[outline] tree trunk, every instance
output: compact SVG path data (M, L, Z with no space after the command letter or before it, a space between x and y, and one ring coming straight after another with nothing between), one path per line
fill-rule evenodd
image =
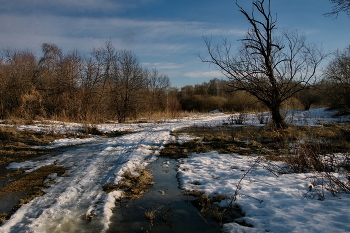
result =
M287 127L287 125L284 121L284 119L281 114L280 111L280 107L278 106L271 106L270 109L272 116L272 122L273 126L277 129L283 129Z
M305 112L306 111L310 110L311 104L311 102L307 102L309 103L304 103L303 105L304 107Z

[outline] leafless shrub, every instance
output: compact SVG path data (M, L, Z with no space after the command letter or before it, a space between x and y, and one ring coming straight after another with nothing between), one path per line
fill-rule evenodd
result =
M233 114L229 116L227 120L228 120L228 124L231 125L243 125L244 122L246 122L248 115L247 113L241 113L237 114Z
M90 124L83 124L83 126L81 130L82 133L86 135L103 135L104 133L98 129L96 125Z
M311 172L314 174L311 178L311 184L309 188L309 192L316 193L319 200L324 200L324 190L328 191L335 196L340 192L350 193L350 185L349 158L349 154L339 154L333 153L327 154L323 154L323 149L321 144L315 143L302 143L297 146L295 154L288 156L287 162L294 172Z
M259 122L259 124L268 124L269 118L265 113L257 113L256 115Z

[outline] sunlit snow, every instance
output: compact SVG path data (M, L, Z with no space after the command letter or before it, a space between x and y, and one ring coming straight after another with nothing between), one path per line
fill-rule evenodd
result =
M154 160L162 147L176 138L169 134L174 130L184 127L194 125L220 125L226 121L229 116L218 112L210 114L173 120L158 124L154 123L132 124L102 124L96 126L102 131L127 130L133 132L116 138L64 139L55 141L50 147L56 147L76 144L80 146L56 156L42 160L10 164L9 168L15 169L24 168L32 170L44 165L55 164L68 167L67 176L63 177L50 176L57 181L45 190L45 195L36 198L27 204L22 206L13 216L0 227L0 232L103 232L107 230L115 203L115 199L121 196L121 192L115 191L107 194L102 191L102 186L108 183L117 183L125 171L145 166ZM223 228L226 232L350 232L350 194L339 194L337 198L326 192L324 201L317 200L309 188L311 174L283 174L276 176L264 169L262 161L255 167L239 185L239 191L237 197L237 202L242 208L245 215L241 220L254 225L253 229L233 223L225 224ZM182 159L182 163L178 169L181 188L190 190L197 189L205 192L210 195L223 194L231 197L236 190L238 182L256 160L258 156L225 155L214 152L200 154L193 154L188 158ZM335 121L341 123L346 119L332 118L333 113L320 109L313 109L309 111L286 111L288 123L303 125L316 125L322 122ZM19 126L20 129L51 130L65 132L75 129L81 125L55 122L49 124ZM250 114L246 124L260 125L256 115ZM224 206L230 203L229 199L217 204ZM179 140L184 141L191 138L183 135ZM93 215L93 219L88 221L83 217Z

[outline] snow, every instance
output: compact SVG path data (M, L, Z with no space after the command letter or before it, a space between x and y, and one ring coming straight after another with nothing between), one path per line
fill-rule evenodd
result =
M36 198L22 207L7 221L0 228L0 232L105 232L108 228L115 203L115 199L123 194L119 191L114 191L108 194L102 191L102 186L109 183L117 183L125 171L143 167L154 160L162 147L176 138L169 134L177 129L193 125L220 125L228 120L229 116L222 113L212 113L204 115L187 117L182 119L168 120L161 124L150 123L130 124L106 124L94 125L104 132L120 130L133 132L114 138L63 139L55 141L50 147L57 147L80 144L79 146L68 150L54 157L46 157L41 160L36 160L10 164L7 168L14 169L26 168L31 171L45 165L54 164L68 167L66 177L49 176L57 181L45 190L45 195ZM210 152L201 154L193 154L189 158L183 159L178 169L181 188L190 190L197 189L205 192L210 195L224 194L231 198L238 186L237 202L241 207L246 215L241 220L254 225L253 229L234 223L224 224L224 232L350 232L350 195L341 193L337 198L325 192L325 200L320 202L317 198L317 187L313 187L310 192L310 178L313 174L281 174L276 176L263 168L267 162L256 156L248 156L220 154L216 152ZM313 125L340 120L331 116L335 113L319 109L312 109L308 111L294 111L286 112L288 121L294 124ZM45 124L29 125L17 127L23 130L30 129L44 131L71 132L78 130L81 124L54 122L46 122ZM248 114L245 124L260 125L256 114ZM178 138L178 142L183 142L192 138L185 135ZM231 200L229 199L217 204L226 207ZM258 158L260 162L256 164L253 169L249 170ZM89 216L95 216L90 220L85 220ZM246 177L240 182L245 173ZM348 119L341 119L342 122Z
M225 207L229 205L232 197L236 190L238 183L239 187L237 198L237 202L241 207L246 216L237 220L252 224L255 228L244 227L234 223L225 224L224 228L226 232L342 232L350 232L350 195L346 194L341 194L337 197L332 196L332 194L326 192L325 201L319 201L316 189L309 191L310 180L311 174L306 173L298 174L283 174L276 176L264 168L267 162L263 160L254 167L240 183L243 174L247 173L258 157L248 156L220 154L216 152L210 152L201 154L194 154L189 158L183 160L179 168L179 175L181 182L181 188L188 190L200 190L210 195L225 194L230 198L221 202L220 206Z
M58 139L53 141L50 146L38 146L38 148L45 148L49 149L61 147L66 146L72 146L81 144L90 143L96 140L96 138L92 138L93 137L89 138L82 138L84 139L78 138L70 138Z
M64 145L82 144L82 145L59 155L42 160L28 161L21 163L12 163L7 168L16 169L25 168L31 171L45 165L54 164L68 167L67 176L55 178L56 183L44 190L46 194L33 200L19 209L11 218L0 227L0 232L103 232L107 230L114 205L115 207L115 199L121 196L121 192L115 191L107 194L102 191L102 186L109 183L117 183L125 171L143 167L154 160L159 151L165 144L175 139L169 133L176 129L192 125L194 118L184 118L184 119L162 124L128 124L98 125L100 130L113 131L127 129L134 132L119 137L102 140L98 138L87 139L57 140L53 145ZM29 129L39 130L74 131L78 124L63 124L55 122L54 126L49 127L45 125L21 126L17 128L24 130ZM227 116L221 114L209 116L205 115L195 117L197 124L206 124L218 122L222 122ZM91 221L85 220L84 217L94 215Z

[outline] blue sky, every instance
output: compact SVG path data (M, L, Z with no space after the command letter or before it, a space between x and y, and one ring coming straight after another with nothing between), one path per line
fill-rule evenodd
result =
M239 39L243 38L249 26L243 15L239 12L234 0L65 0L1 0L0 9L0 48L29 49L41 57L41 44L46 43L53 43L60 47L65 52L77 49L83 54L88 54L94 48L99 48L109 39L117 49L125 49L133 51L144 66L151 68L157 68L160 72L169 76L172 86L180 86L198 84L216 77L222 77L216 68L200 61L197 54L206 55L206 48L202 37L212 37L214 42L225 38L231 42L233 47L240 47ZM343 49L350 44L350 19L343 13L335 19L322 15L332 10L332 5L329 0L271 0L273 14L277 14L277 27L282 30L297 30L300 35L305 35L308 42L320 44L327 51L333 51L337 49ZM250 12L252 0L238 0L239 4Z

